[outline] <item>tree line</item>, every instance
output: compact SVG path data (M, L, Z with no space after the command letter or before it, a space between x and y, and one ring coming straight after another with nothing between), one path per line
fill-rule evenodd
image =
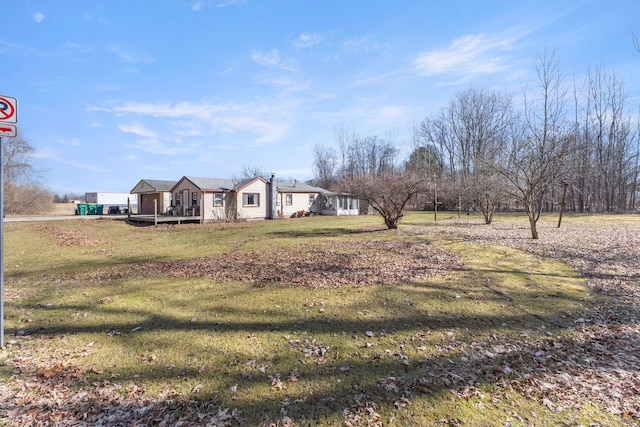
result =
M640 122L628 100L624 83L615 70L601 65L590 68L583 78L567 78L554 51L543 50L535 59L535 79L524 87L518 96L494 89L471 88L456 94L444 107L421 120L412 130L411 153L405 161L398 161L399 146L393 137L363 136L342 126L335 129L336 146L317 145L314 150L314 183L329 189L357 194L384 217L389 228L396 228L402 214L395 211L410 204L417 209L440 208L476 209L482 212L486 223L490 223L496 210L523 210L527 215L534 240L538 237L536 225L541 213L565 208L577 212L619 212L636 209L639 176ZM392 187L394 191L385 191L384 185Z
M2 138L2 145L1 149L3 173L3 197L5 214L25 214L46 213L50 212L53 206L52 193L45 188L40 182L43 172L39 170L33 165L32 156L35 150L29 142L20 136L13 138Z

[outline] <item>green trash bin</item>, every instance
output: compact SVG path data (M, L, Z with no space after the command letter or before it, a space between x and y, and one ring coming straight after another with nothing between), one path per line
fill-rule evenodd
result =
M87 211L88 215L95 215L96 213L96 204L92 204L87 204Z
M103 208L104 206L100 204L97 204L96 207L96 215L103 215Z
M87 204L83 203L81 203L77 205L77 214L80 215L84 216L87 215Z

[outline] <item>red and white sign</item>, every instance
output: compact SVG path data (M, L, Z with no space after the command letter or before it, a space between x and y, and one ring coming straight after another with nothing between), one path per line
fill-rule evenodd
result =
M0 123L17 123L17 99L9 96L0 95Z
M0 123L0 138L3 137L16 137L17 135L17 127L14 125L10 124Z

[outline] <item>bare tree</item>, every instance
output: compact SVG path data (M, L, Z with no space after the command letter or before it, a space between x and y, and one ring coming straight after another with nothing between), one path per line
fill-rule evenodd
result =
M456 95L435 117L426 119L420 124L419 132L426 146L440 146L447 155L442 157L448 160L448 172L449 184L455 192L455 198L462 201L468 206L475 205L480 207L484 215L486 223L491 223L494 211L504 193L500 185L503 181L495 177L495 173L489 165L493 164L493 157L497 155L504 141L513 117L511 98L494 90L470 89ZM447 183L444 176L438 175L442 182Z
M43 187L37 184L29 183L16 185L11 184L5 185L5 196L6 212L10 214L47 214L51 212L53 208L53 200L52 193L47 190Z
M35 150L26 140L21 137L13 138L2 138L2 158L4 169L4 175L5 183L11 185L17 185L21 183L33 182L38 176L39 172L34 168L31 157Z
M632 141L633 127L630 119L630 115L626 110L626 97L622 81L613 70L608 72L601 67L589 70L587 84L587 108L585 112L585 126L583 143L587 145L588 149L592 154L591 165L587 178L594 193L598 210L610 211L623 210L627 207L628 194L632 191L631 185L635 162Z
M388 229L397 229L399 221L403 218L407 203L418 193L424 190L425 178L409 171L387 170L384 173L353 177L347 181L347 188L350 193L365 202L381 215Z
M567 172L567 161L572 134L567 132L565 119L566 111L566 90L564 86L560 66L554 52L543 51L536 59L537 90L531 93L525 89L523 103L524 111L520 126L514 127L504 151L506 157L494 164L494 168L506 178L513 186L515 196L522 202L529 221L532 239L538 239L537 223L544 205L544 198L549 188L557 184Z
M391 143L375 135L365 137L356 137L348 142L346 149L346 165L342 175L350 179L366 176L373 176L382 174L394 168L397 159L398 149Z
M346 178L345 174L348 170L347 163L347 158L348 148L351 142L359 138L359 137L355 131L350 129L343 123L342 123L334 128L334 133L339 152L337 176L339 182L343 182Z
M314 145L314 155L313 170L315 178L314 181L316 185L326 189L333 189L336 179L335 175L338 167L338 154L333 148L318 144Z
M21 137L14 138L2 138L2 159L4 171L4 185L3 189L6 212L15 214L46 213L51 210L53 203L53 195L37 182L43 173L34 166L32 156L35 150L27 140Z
M256 166L243 166L241 170L239 179L250 179L258 177L261 177L268 181L270 174L265 171L262 167Z

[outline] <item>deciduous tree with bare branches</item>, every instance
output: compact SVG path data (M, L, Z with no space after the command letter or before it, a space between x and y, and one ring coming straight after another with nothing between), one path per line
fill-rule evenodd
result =
M35 151L32 145L25 139L21 137L2 138L2 157L4 176L4 184L3 188L6 213L15 214L46 213L52 211L53 199L53 194L39 184L38 180L43 173L34 166L32 157Z
M566 175L568 170L567 160L572 140L566 126L566 90L559 62L554 53L545 50L539 54L535 63L538 81L534 91L525 90L523 100L523 115L518 125L514 125L511 136L505 145L504 157L494 164L494 169L508 180L513 185L513 194L522 202L529 221L532 239L538 239L537 223L544 205L544 198L550 187L559 183L560 179Z
M425 190L426 178L410 171L398 170L388 170L383 173L375 175L364 175L349 179L346 184L348 192L366 203L382 217L388 229L397 229L400 221L403 217L407 203L418 193Z

